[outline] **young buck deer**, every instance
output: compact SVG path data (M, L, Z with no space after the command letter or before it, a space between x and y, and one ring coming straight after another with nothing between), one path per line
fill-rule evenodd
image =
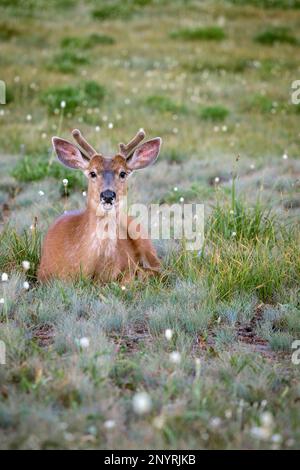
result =
M138 271L153 274L159 271L160 263L152 243L147 237L140 226L136 225L138 236L130 237L128 227L135 220L122 211L122 200L127 194L127 178L133 171L147 167L157 159L162 141L159 137L150 140L138 146L145 136L145 132L141 129L127 145L120 143L119 152L112 158L100 154L86 141L78 130L71 132L78 146L58 137L53 137L52 141L56 153L61 163L70 168L82 170L88 179L88 189L87 206L85 210L66 213L57 219L49 229L43 244L41 262L38 273L38 279L43 282L53 278L68 279L83 274L103 282L109 282L122 276L125 282L130 280ZM126 231L125 236L120 236L121 230L124 226Z

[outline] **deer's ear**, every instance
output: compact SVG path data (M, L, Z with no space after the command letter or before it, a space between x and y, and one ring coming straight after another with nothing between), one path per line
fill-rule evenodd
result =
M128 168L132 170L136 170L144 168L154 163L157 158L158 157L162 141L160 137L157 137L146 142L139 146L134 152L132 156L127 159L127 164Z
M54 149L60 162L66 166L73 169L79 169L83 170L87 169L88 165L88 161L83 157L80 151L76 146L69 142L65 140L58 137L53 137L52 142Z

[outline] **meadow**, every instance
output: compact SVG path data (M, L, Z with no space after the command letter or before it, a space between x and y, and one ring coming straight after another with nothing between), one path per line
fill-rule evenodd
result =
M300 338L300 305L299 300L300 238L299 225L300 203L300 105L291 103L292 83L300 77L300 2L296 0L85 0L25 0L0 0L0 79L6 83L6 104L0 106L0 339L6 347L6 364L0 364L0 449L300 449L300 367L292 343ZM181 201L205 204L205 244L199 252L187 251L183 241L155 241L163 266L160 276L122 286L119 282L101 286L83 277L72 283L55 281L41 286L36 279L42 239L50 223L65 210L85 207L86 182L82 175L58 164L51 148L51 137L56 134L70 141L72 128L78 128L96 148L112 154L120 141L128 141L142 126L149 137L161 136L164 142L157 164L130 178L130 201L165 205Z

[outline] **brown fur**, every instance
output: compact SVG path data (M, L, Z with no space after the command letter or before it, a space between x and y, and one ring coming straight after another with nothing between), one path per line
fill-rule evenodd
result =
M124 281L130 280L142 267L150 273L156 273L160 267L160 262L151 241L141 237L136 240L131 239L128 234L127 239L119 238L120 223L134 223L133 219L121 213L120 219L120 199L127 194L127 179L121 180L119 176L121 171L125 171L128 175L132 172L125 158L120 153L111 159L102 157L98 154L93 156L89 162L85 162L81 167L87 176L94 170L98 177L93 179L89 177L87 207L82 211L76 211L63 215L57 219L49 229L43 244L41 263L38 272L38 279L43 282L53 278L69 279L82 274L95 278L101 282L108 282L122 277ZM103 189L104 184L103 171L113 171L112 189L116 192L116 209L108 212L101 210L99 195ZM115 228L116 239L102 239L99 235L108 222ZM72 164L74 168L74 153L72 150Z

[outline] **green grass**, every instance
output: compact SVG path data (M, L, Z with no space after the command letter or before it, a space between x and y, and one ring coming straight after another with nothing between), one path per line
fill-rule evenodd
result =
M63 73L72 73L76 71L76 67L89 64L89 60L83 53L70 51L64 51L55 55L51 61L48 65L49 70L56 70Z
M221 105L216 105L212 106L208 106L204 107L200 110L200 116L203 120L214 121L222 121L226 119L226 118L229 114L229 110L225 107Z
M185 113L186 111L186 106L184 105L179 104L175 102L170 98L166 96L160 95L152 95L146 98L145 105L155 111L161 112L176 113Z
M277 43L284 43L293 45L297 45L299 42L295 36L291 32L289 28L285 27L272 27L265 30L255 36L255 41L260 43L264 45L273 45Z
M102 2L0 0L1 79L7 83L7 104L0 107L0 340L6 343L7 365L0 365L0 447L4 449L264 449L297 449L300 441L299 366L292 363L292 344L300 335L299 287L300 259L299 244L299 123L296 106L290 104L291 84L297 77L299 62L297 52L299 15L298 0L163 1L149 0L113 0ZM169 204L200 203L205 205L205 245L195 252L187 251L187 241L154 240L163 265L160 276L145 280L136 279L123 290L119 281L102 285L82 275L69 284L55 279L44 286L36 281L41 243L50 224L65 211L85 208L87 180L80 172L65 169L52 153L51 138L55 134L72 141L71 130L78 127L90 143L109 157L117 151L119 142L128 142L140 127L144 127L148 138L162 136L162 152L154 166L131 176L128 195L131 202ZM144 390L152 399L150 412L138 416L133 407L134 394ZM262 44L252 39L267 31ZM267 430L263 427L267 412L271 423ZM31 262L29 272L21 265L24 260ZM170 340L164 335L167 328L174 332ZM178 351L180 362L171 360ZM61 182L68 178L67 189ZM261 24L267 13L269 21Z
M251 6L269 9L300 9L300 1L298 0L227 0L230 2L236 5L243 6Z
M41 234L38 229L36 229L25 231L21 234L18 234L14 229L7 227L0 235L1 246L0 257L0 271L8 271L15 270L22 271L22 261L26 260L30 262L30 268L27 272L27 277L31 280L36 280L36 274L40 259L41 241Z
M60 109L62 100L66 103L65 107L66 111L74 112L85 103L85 105L94 107L100 105L106 94L106 88L94 81L88 81L78 85L78 87L67 85L59 87L52 87L41 94L41 103L47 106L49 113L53 113L56 109Z
M201 41L205 40L212 41L221 41L226 38L225 32L221 27L215 26L208 26L210 27L185 28L173 31L170 33L170 37L174 39L180 39L190 41Z
M20 159L12 171L12 176L18 181L22 183L27 183L36 181L40 181L48 177L57 179L62 184L62 179L68 179L68 191L75 188L79 189L84 188L85 182L85 177L79 172L69 170L59 163L55 161L52 164L47 156L31 155L26 155L21 159ZM66 194L63 187L63 194Z
M79 36L67 36L62 39L60 44L62 48L75 49L81 49L85 50L100 45L112 45L116 43L115 39L111 36L103 34L93 33L89 35L81 37Z

